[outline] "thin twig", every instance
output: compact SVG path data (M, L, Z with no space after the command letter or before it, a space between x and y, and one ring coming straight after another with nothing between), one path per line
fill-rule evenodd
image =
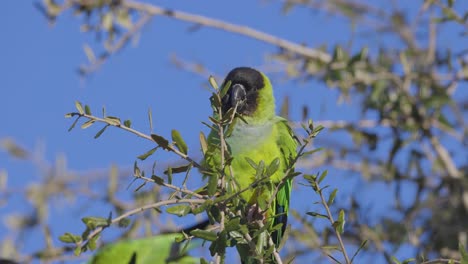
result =
M340 232L334 228L335 232L335 236L336 235L339 242L340 247L343 255L347 264L351 264L351 262L346 251ZM319 192L322 203L326 210L329 220L333 225L335 221L325 198L321 189L320 188Z
M327 63L331 61L331 57L328 53L315 49L310 48L278 37L249 27L226 22L221 20L199 15L161 7L154 5L126 0L128 1L123 1L122 5L130 9L146 12L151 15L161 15L180 20L194 23L203 26L211 27L242 35L268 43L309 58L316 59L322 62Z
M179 192L194 196L194 197L202 199L207 198L203 195L201 195L197 193L187 189L178 187L174 185L163 182L158 182L155 180L154 179L142 176L134 176L137 178L141 179L145 181L154 183L174 190Z
M168 205L177 204L187 203L192 204L201 204L207 201L204 199L172 199L170 200L161 201L159 202L150 204L134 209L123 214L111 220L108 226L102 226L95 229L87 236L86 241L82 246L84 246L94 237L99 234L106 228L111 225L116 223L123 219L149 209L153 209Z
M105 118L100 118L92 115L84 114L86 113L81 114L77 112L72 112L74 113L69 113L73 116L77 116L84 117L88 119L107 124L124 130L143 138L149 140L153 142L155 142L150 135L145 134L139 131L123 125L119 123L120 124L115 124L114 122L106 120ZM188 155L183 153L176 148L175 148L171 145L167 145L165 148L174 153L193 164L194 167L201 169L203 169L203 167L189 156Z

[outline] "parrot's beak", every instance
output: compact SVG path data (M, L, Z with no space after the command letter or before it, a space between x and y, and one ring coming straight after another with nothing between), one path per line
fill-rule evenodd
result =
M236 84L231 87L231 97L230 99L231 107L235 107L237 104L239 110L244 106L246 99L246 92L244 86L240 84Z
M236 107L237 104L237 112L242 113L245 107L247 96L247 94L244 86L240 84L233 84L235 85L231 86L227 94L223 97L222 101L223 107L223 111L226 112L230 109Z

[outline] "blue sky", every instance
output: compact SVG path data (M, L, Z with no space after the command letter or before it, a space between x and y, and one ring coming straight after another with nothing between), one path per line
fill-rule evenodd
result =
M82 19L67 13L59 17L54 26L50 26L44 18L29 1L6 1L0 13L0 30L4 38L0 43L0 119L0 138L11 137L20 145L30 150L42 151L46 163L53 164L57 157L65 156L67 169L84 174L91 171L106 171L113 163L122 168L131 168L136 156L153 147L150 143L117 129L108 129L97 141L92 138L99 128L94 126L85 130L76 129L71 132L66 132L72 121L64 118L65 113L74 111L74 100L90 105L96 116L104 105L108 114L132 120L133 127L149 134L147 115L148 108L152 109L155 133L169 137L171 129L179 129L189 145L190 153L197 157L199 148L198 131L208 131L201 123L210 115L206 77L177 69L169 60L174 53L183 60L204 63L208 69L223 77L233 67L246 65L265 69L267 54L275 51L275 47L248 38L208 28L202 28L194 32L189 32L189 24L163 17L157 17L144 28L137 46L129 46L109 59L98 71L83 79L77 73L78 66L87 61L82 46L86 43L97 50L101 48L94 35L80 32L79 26ZM280 15L280 4L266 1L230 1L204 1L204 3L180 1L157 1L158 5L227 20L231 22L246 25L293 41L306 43L314 48L326 43L344 43L348 38L346 21L296 8L286 16ZM292 120L300 120L300 106L306 105L310 108L311 118L318 120L347 120L357 118L359 109L346 104L336 105L337 93L317 83L284 82L279 74L273 74L272 78L278 103L286 96L290 96L292 104ZM9 176L8 189L21 189L27 184L39 181L42 172L32 163L14 159L0 151L0 169L6 170ZM68 222L58 221L53 235L58 236L64 231L81 230L81 224L77 218ZM359 186L362 182L342 172L340 178L331 180L340 188ZM293 208L314 208L304 196L309 194L302 187L293 198ZM67 206L54 208L51 218L67 215ZM0 207L0 214L8 214L17 209L13 204ZM175 157L158 151L157 158L168 161ZM0 222L0 240L9 234ZM26 245L33 245L40 233L26 241ZM383 195L380 199L381 206L392 197ZM375 192L386 189L386 185L375 185ZM403 252L400 258L411 257L411 252ZM441 45L451 45L450 40L442 39ZM94 212L109 211L104 208L95 207ZM122 185L121 192L128 192L125 181ZM21 205L21 197L15 197L14 201ZM409 10L414 12L414 6L408 6Z

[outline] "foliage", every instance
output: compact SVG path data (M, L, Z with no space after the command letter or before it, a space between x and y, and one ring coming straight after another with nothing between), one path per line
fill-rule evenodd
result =
M335 19L343 19L349 22L349 31L344 33L350 42L325 43L322 47L314 48L277 37L251 28L138 1L124 1L46 0L37 7L53 22L69 9L82 19L82 29L102 36L103 48L96 53L86 44L84 50L90 62L80 68L80 74L86 75L97 70L140 32L141 28L155 16L163 16L254 38L278 48L265 63L279 65L286 79L309 84L318 82L328 87L323 93L334 92L339 94L338 103L346 101L362 113L358 120L315 120L328 129L326 140L317 140L325 150L320 153L320 158L305 159L297 164L303 171L325 165L361 179L362 186L350 197L339 199L339 185L328 194L326 186L320 187L326 174L305 173L306 182L318 196L325 212L292 213L302 226L290 230L288 242L298 246L288 250L285 259L289 260L318 251L324 256L340 261L332 252L339 251L345 262L354 258L347 255L345 247L374 256L383 256L388 263L464 263L468 212L468 167L466 155L468 129L466 125L467 100L459 95L466 86L468 78L467 50L439 45L444 33L465 41L468 30L468 10L463 10L461 1L423 0L417 14L406 12L403 1L389 8L380 7L379 2L343 0L287 0L282 2L285 17L295 9L311 10L313 14L326 14ZM179 215L194 214L208 211L213 222L225 222L221 235L202 232L195 234L212 242L211 252L223 257L223 248L248 239L229 233L230 224L242 223L225 211L234 206L242 206L222 195L217 198L172 185L174 174L183 174L188 179L191 168L200 166L188 156L187 146L178 132L173 132L171 140L157 134L145 135L131 128L131 123L105 114L101 117L92 116L89 108L78 103L76 116L87 120L81 126L86 128L100 122L105 125L96 135L97 139L109 126L116 126L158 144L137 158L143 161L161 149L175 153L187 162L169 167L164 175L146 176L137 163L133 173L141 184L155 183L152 192L138 188L133 197L139 206L124 204L112 195L116 191L117 169L110 173L108 190L104 198L115 207L122 218L107 218L89 222L84 233L80 235L67 235L64 239L76 243L81 250L91 247L90 240L110 224L125 218L125 214L136 208L158 208L164 204L155 203L154 196L162 187L171 190L170 200L177 204L184 198L187 204L170 207L169 212ZM65 178L51 177L43 179L40 186L28 186L27 195L34 205L32 214L14 217L18 233L44 224L48 201L54 196L69 197L80 190L70 186ZM361 190L382 182L393 194L390 213L373 219L368 215L368 210L359 196ZM39 258L53 259L76 247L64 247L56 248L48 243L44 251L29 255L24 259ZM18 158L29 159L28 152L15 144L11 139L5 139L1 147ZM392 256L403 247L409 247L417 252L413 258L400 261ZM176 64L184 69L204 73L205 68L177 60ZM330 224L325 227L320 227L311 218L323 218ZM4 240L1 248L13 248L14 241ZM210 126L220 125L223 121L212 117ZM146 211L148 218L155 222L154 211ZM409 188L416 190L412 198L404 191ZM131 231L142 223L135 220L130 226ZM201 147L206 150L206 140L200 135ZM226 206L220 207L210 202L213 198ZM304 118L308 118L308 106L303 106ZM339 140L346 137L352 140L345 142ZM6 179L6 172L0 175Z

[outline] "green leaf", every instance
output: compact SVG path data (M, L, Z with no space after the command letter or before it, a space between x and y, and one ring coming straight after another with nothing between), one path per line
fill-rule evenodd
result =
M225 224L225 228L226 232L229 232L234 231L239 229L240 223L240 218L238 217L234 217L236 218L231 219L226 223Z
M216 90L220 89L219 88L217 83L214 77L210 75L209 78L209 82L212 87Z
M76 247L74 251L74 255L76 256L80 256L80 255L82 251L82 247Z
M278 170L280 163L280 162L279 158L277 158L273 160L268 166L265 173L267 175L265 176L270 176L274 174Z
M151 149L145 153L138 156L137 158L141 160L144 160L153 154L154 154L154 152L160 147L155 147Z
M148 121L149 119L150 132L154 131L153 130L153 127L152 114L151 108L148 108Z
M81 117L77 117L69 128L68 131L69 132L75 127L77 123L80 118Z
M209 176L208 185L207 189L210 196L215 194L217 190L218 180L218 175L216 174Z
M318 184L319 184L324 180L328 173L328 172L326 169L321 175L318 180Z
M85 113L88 115L92 115L91 112L90 107L87 105L85 105Z
M97 245L96 241L99 239L100 235L99 234L91 238L88 242L88 248L91 250L95 250L97 248L96 243Z
M401 263L404 264L408 264L412 262L415 262L417 260L414 258L410 258L405 260Z
M229 89L231 85L231 81L228 81L222 88L220 92L220 97L223 98Z
M65 118L71 118L73 115L73 113L67 113L66 115L65 113Z
M245 157L245 160L248 162L250 166L256 170L257 170L258 165L250 158L249 157Z
M172 173L172 167L168 167L168 168L164 173L167 175L168 179L168 183L171 184L172 184L172 178L173 180Z
M94 124L95 120L89 120L87 121L80 126L82 127L80 128L85 129L89 127L93 124Z
M188 148L185 142L178 131L176 130L172 130L171 135L172 135L172 139L175 143L177 147L183 154L187 154L188 152Z
M134 176L137 177L141 176L141 172L138 166L136 160L134 163Z
M151 178L152 179L154 180L156 184L160 185L164 183L164 179L158 176L154 175L152 175Z
M68 243L72 243L76 244L82 242L82 240L81 236L72 234L67 232L66 233L60 236L59 239L61 242Z
M207 140L203 132L200 132L199 137L201 147L202 151L203 154L205 155L208 149L208 145Z
M255 179L256 177L256 179L260 179L262 176L264 172L265 168L265 164L263 160L261 160L258 165L256 169Z
M213 205L213 201L212 200L208 200L202 204L198 206L193 209L192 210L192 214L196 215L201 213L205 211L208 207Z
M81 116L82 114L83 116L84 112L82 105L79 101L75 101L75 106Z
M85 217L81 219L84 224L90 229L92 230L97 228L100 227L108 226L109 224L108 220L107 218L99 217Z
M174 205L176 206L172 206L166 209L166 212L170 214L176 215L180 217L184 216L190 213L191 209L192 208L188 205Z
M307 212L306 214L311 216L320 218L329 219L327 215L322 214L314 212Z
M312 154L320 151L324 149L322 148L318 148L310 151L307 151L301 154L301 156L308 156Z
M344 232L345 218L345 214L344 210L340 210L338 220L333 223L333 225L337 231L338 232L342 234Z
M364 240L366 241L363 241L357 250L352 257L350 261L352 264L354 259L360 251L365 247L368 241L369 240Z
M190 162L189 164L177 167L170 167L171 174L176 173L176 174L179 173L185 172L189 170L192 166L192 165ZM169 167L165 172L164 170L164 174L169 174Z
M397 264L401 264L400 260L399 262L398 259L395 258L397 257L392 256L391 258L394 263Z
M132 221L128 218L124 218L120 220L119 219L118 226L118 227L123 228L125 228L129 226L131 222Z
M161 147L164 149L168 150L169 142L168 140L163 137L156 134L151 134L151 138Z
M130 128L131 126L131 120L125 120L124 122L124 126Z
M202 230L198 229L196 229L192 231L191 230L190 235L209 241L214 241L217 239L217 235L215 232L211 231Z
M108 124L106 125L102 128L102 129L98 131L94 137L94 139L96 139L101 136L103 132L107 129L108 126L109 128L109 124Z
M106 121L107 122L111 125L115 126L119 126L121 123L121 122L120 118L112 116L108 116L104 118Z
M328 201L327 200L327 205L329 206L333 203L337 193L338 189L335 188L330 195Z

